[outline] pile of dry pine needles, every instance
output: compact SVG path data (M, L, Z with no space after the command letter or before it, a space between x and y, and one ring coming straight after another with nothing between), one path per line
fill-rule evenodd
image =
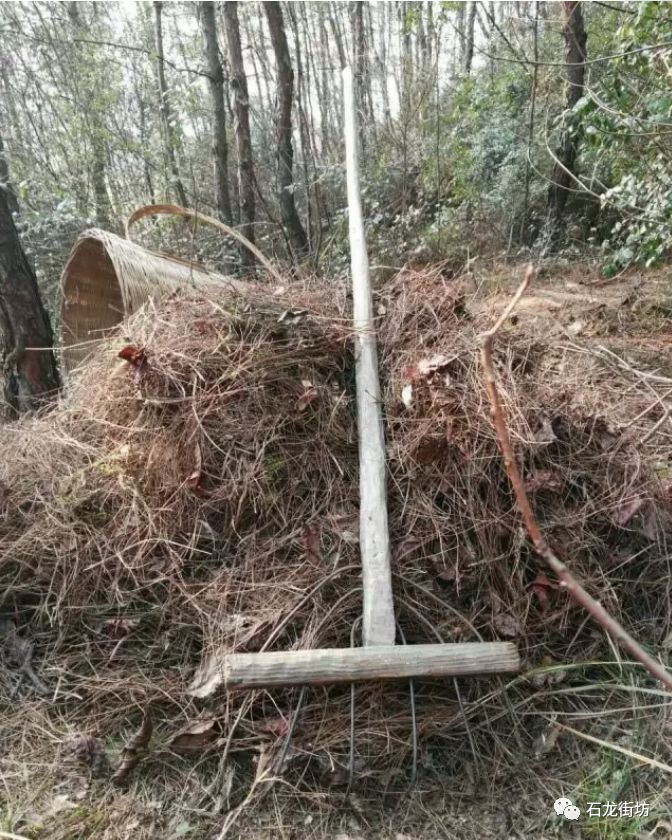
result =
M614 739L608 709L628 708L623 721L633 751L646 741L639 731L662 724L669 708L641 668L621 661L608 640L567 597L529 547L501 461L478 364L478 334L489 324L469 315L464 289L437 270L402 272L378 297L390 467L389 493L398 643L515 639L524 660L520 677L286 690L194 699L188 689L216 652L338 647L360 644L361 585L357 539L357 458L351 349L346 315L325 285L286 300L263 292L217 299L176 297L136 313L75 381L61 405L43 416L0 429L0 573L3 619L34 652L35 681L15 650L0 673L2 693L18 712L0 723L5 755L37 760L52 781L69 765L122 784L159 779L218 825L272 788L282 805L302 793L328 803L380 801L380 794L439 784L448 776L485 769L493 781L521 763L543 762L568 722L577 736ZM672 537L669 485L659 465L668 458L652 437L640 447L631 419L654 425L661 413L644 383L514 329L498 340L495 359L510 430L536 516L557 553L643 644L656 651L670 631L668 540Z

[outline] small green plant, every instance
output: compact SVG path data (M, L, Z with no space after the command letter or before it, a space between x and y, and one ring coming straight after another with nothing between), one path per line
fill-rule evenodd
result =
M590 816L587 803L616 803L637 798L632 792L632 762L621 754L606 750L601 761L591 775L586 779L577 796L581 803L583 812L581 821L583 836L592 840L633 840L643 835L647 818L642 816Z

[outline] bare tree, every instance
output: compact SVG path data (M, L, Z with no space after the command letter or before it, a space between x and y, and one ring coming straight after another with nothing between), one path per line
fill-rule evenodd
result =
M224 89L224 75L219 52L214 1L207 0L200 5L202 29L205 45L208 73L208 81L213 112L213 155L214 159L216 204L219 217L224 223L231 223L231 207L228 182L228 151L226 125L226 113Z
M566 101L566 109L570 113L583 94L584 90L587 35L585 30L582 9L582 3L575 0L563 0L562 5L564 22L563 31L567 82ZM548 208L551 217L556 226L560 222L569 194L570 185L573 181L578 147L574 128L568 119L564 128L552 173L548 196Z
M278 2L266 0L264 5L276 61L277 97L276 124L277 146L277 164L279 200L283 221L293 249L297 256L306 255L308 248L307 237L297 211L294 195L292 125L292 111L294 76L285 32L281 6Z
M157 75L159 91L159 107L164 134L165 151L175 190L178 200L182 206L187 206L186 193L180 175L177 159L177 143L170 105L165 70L162 17L163 2L159 0L154 0L155 22L156 57Z
M24 253L12 215L5 188L0 188L0 336L2 341L4 381L4 402L17 412L34 409L47 400L54 397L60 385L59 373L53 351L53 335L47 313L41 300L35 274Z
M472 0L469 4L466 20L466 25L464 39L464 45L463 70L466 76L470 74L473 60L474 46L474 27L477 5L476 0Z
M255 186L249 114L249 96L241 45L237 6L236 2L229 0L223 3L227 47L231 74L230 84L234 95L235 107L235 127L238 161L238 174L241 232L252 244L255 240ZM254 265L254 258L247 248L241 245L240 258L243 267L250 267Z
M364 9L365 3L361 0L355 0L351 5L351 25L353 38L354 58L354 68L357 98L357 106L362 115L362 129L361 133L362 139L367 129L371 126L373 118L373 111L371 86L364 19Z

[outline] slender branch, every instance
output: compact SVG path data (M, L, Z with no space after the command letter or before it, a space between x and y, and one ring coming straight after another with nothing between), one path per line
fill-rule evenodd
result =
M505 469L513 490L525 527L537 553L559 579L561 586L567 590L571 597L585 609L597 623L669 690L672 691L672 676L661 663L648 654L617 620L610 615L601 604L588 593L582 584L556 555L542 534L531 507L514 453L497 386L492 356L493 339L526 290L534 274L534 267L529 265L524 279L510 303L492 328L482 336L481 359L487 393L491 404L493 423L503 458Z

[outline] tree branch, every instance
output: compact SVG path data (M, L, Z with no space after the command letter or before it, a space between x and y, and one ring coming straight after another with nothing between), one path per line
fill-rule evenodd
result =
M490 330L482 335L481 360L486 388L491 405L493 423L503 458L505 469L513 490L525 527L537 553L557 576L562 587L590 614L593 619L670 691L672 691L672 675L659 662L646 652L621 624L606 611L603 606L588 593L582 584L556 555L542 534L531 507L514 453L497 386L492 357L492 347L494 338L525 292L534 275L534 268L530 265L527 269L524 279L505 311Z

